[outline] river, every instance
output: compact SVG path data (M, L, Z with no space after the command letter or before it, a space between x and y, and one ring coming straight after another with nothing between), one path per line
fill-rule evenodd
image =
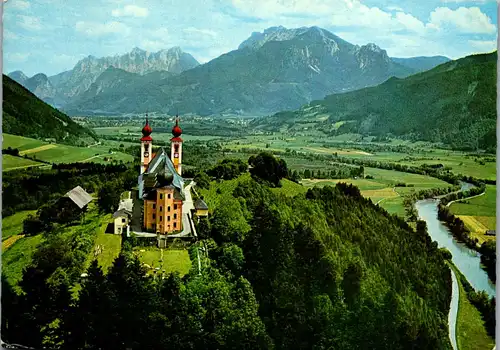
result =
M426 221L428 232L433 241L437 242L439 247L447 248L452 253L452 260L455 265L467 279L474 289L478 291L483 289L490 297L496 295L496 290L495 286L489 279L486 272L481 267L480 258L480 254L469 248L464 244L457 241L451 234L447 226L438 219L438 199L417 200L416 207L420 219ZM452 298L448 317L450 340L454 350L458 350L456 339L456 321L458 309L459 295L457 277L450 268L452 275ZM462 182L460 191L464 191L474 187L472 184Z
M439 247L445 247L452 253L452 260L455 265L462 273L476 291L484 290L490 296L496 296L496 289L494 284L490 281L486 272L481 268L480 257L479 253L469 248L464 244L457 241L451 234L445 224L439 221L437 217L438 211L437 207L438 203L438 199L429 199L416 202L416 206L420 219L425 220L427 224L428 232L433 241L437 242Z

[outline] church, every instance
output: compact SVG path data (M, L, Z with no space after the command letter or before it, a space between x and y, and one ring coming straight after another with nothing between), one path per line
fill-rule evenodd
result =
M142 130L141 147L141 157L140 174L138 179L139 199L143 199L143 219L142 224L143 230L163 235L181 232L183 228L182 214L184 197L184 182L181 176L182 170L182 145L183 141L181 137L182 131L179 125L178 117L176 117L176 123L172 130L171 147L170 154L163 147L153 154L153 147L152 130L146 115L146 123Z

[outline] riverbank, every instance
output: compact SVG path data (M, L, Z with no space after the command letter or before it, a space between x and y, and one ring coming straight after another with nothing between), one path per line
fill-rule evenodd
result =
M458 294L458 307L456 311L456 323L455 327L456 345L459 350L480 349L492 349L495 345L494 339L487 333L485 322L478 310L469 300L462 281L464 277L453 263L449 262L450 269L451 269L457 280ZM451 337L451 325L450 327L450 339Z

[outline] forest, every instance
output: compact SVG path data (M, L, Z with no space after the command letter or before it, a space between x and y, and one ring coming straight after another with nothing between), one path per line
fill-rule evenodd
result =
M131 250L135 240L124 237L121 253L108 271L102 271L94 261L88 270L88 276L81 280L78 269L83 241L77 244L58 234L49 232L17 286L12 286L2 278L2 335L4 341L54 349L138 348L159 349L325 349L329 348L360 349L451 349L448 337L447 317L451 295L451 274L446 262L447 257L430 238L422 221L415 231L402 219L388 213L363 197L356 187L340 183L334 187L315 188L292 198L274 190L281 188L280 178L289 173L285 161L273 158L272 172L259 169L269 155L258 155L250 161L252 177L242 176L229 180L218 180L222 185L231 181L237 185L221 191L202 190L208 204L213 210L208 220L199 221L197 229L202 239L190 247L191 260L201 256L201 272L194 263L191 272L181 278L174 273L164 279L149 277ZM77 283L82 285L76 295L71 288Z

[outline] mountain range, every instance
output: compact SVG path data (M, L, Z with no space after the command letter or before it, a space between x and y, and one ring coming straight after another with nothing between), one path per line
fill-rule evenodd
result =
M313 101L295 111L281 112L269 117L256 119L253 127L261 128L265 130L292 129L304 122L317 122L314 127L328 134L357 133L367 135L408 137L412 139L446 143L454 148L472 150L481 149L496 150L496 82L497 52L486 54L474 55L445 63L430 70L401 79L393 77L380 85L346 93L330 95L321 100Z
M2 131L5 133L40 139L49 138L61 143L74 144L83 139L97 139L94 132L78 124L68 116L39 99L35 95L19 84L4 74L2 81L3 91L2 122Z
M11 77L28 88L44 100L62 109L71 115L110 113L115 114L148 111L190 113L209 115L223 113L248 113L263 115L298 108L304 104L332 93L345 92L379 84L393 76L405 77L430 68L449 60L445 57L390 58L385 50L372 43L361 46L351 44L326 30L316 27L307 27L288 29L280 26L268 28L263 33L254 33L235 50L220 56L201 66L191 55L177 48L150 53L137 48L122 56L98 58L90 56L78 62L72 70L39 80L41 85L33 84L28 86L29 79L19 71L11 73Z
M58 107L62 106L85 93L90 89L96 90L92 85L109 67L117 68L130 73L136 73L132 77L147 75L159 71L178 74L185 70L190 69L199 65L195 58L189 54L184 52L178 47L156 52L150 52L136 48L127 54L98 58L91 55L79 61L72 70L66 71L50 77L43 74L38 74L31 78L27 78L23 72L17 71L10 73L10 77L27 88L45 101ZM166 75L162 73L157 76L158 80L164 78Z

